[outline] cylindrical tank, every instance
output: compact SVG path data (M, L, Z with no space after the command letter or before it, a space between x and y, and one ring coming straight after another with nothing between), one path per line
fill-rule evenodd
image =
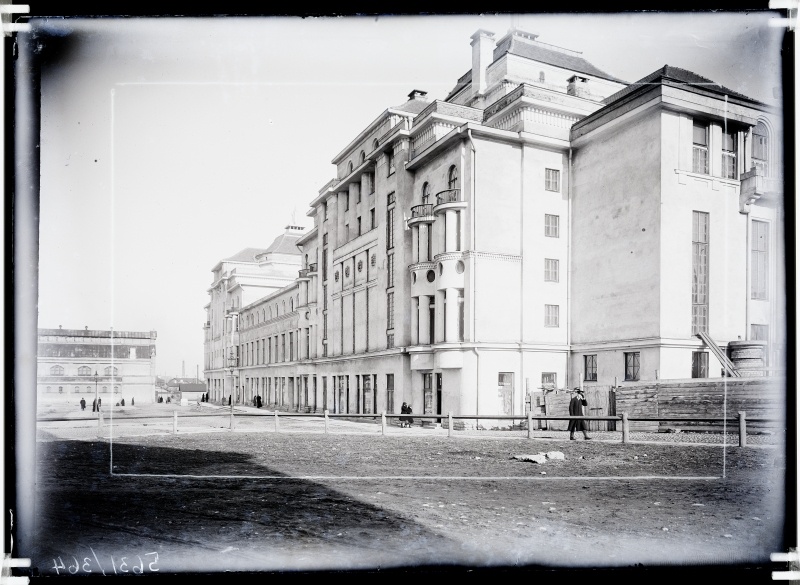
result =
M730 358L742 377L758 377L766 375L763 369L766 367L766 356L767 342L763 341L749 340L739 340L729 342L728 347Z

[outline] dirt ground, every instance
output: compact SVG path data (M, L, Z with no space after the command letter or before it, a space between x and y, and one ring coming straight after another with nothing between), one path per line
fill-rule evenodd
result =
M266 432L266 422L249 433L247 423L230 433L221 422L199 432L164 433L170 420L151 421L146 433L121 432L113 441L97 437L97 427L80 421L40 424L38 448L37 520L33 568L41 574L136 573L378 569L425 566L496 567L614 567L768 563L769 553L782 550L785 460L782 447L724 448L718 445L638 444L488 437L451 437L419 433L373 435ZM560 450L566 458L538 464L516 460L513 456Z

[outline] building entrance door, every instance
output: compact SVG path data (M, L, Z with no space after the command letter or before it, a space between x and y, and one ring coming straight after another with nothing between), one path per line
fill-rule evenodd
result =
M502 372L498 374L498 393L501 403L502 415L513 415L513 373L504 373Z

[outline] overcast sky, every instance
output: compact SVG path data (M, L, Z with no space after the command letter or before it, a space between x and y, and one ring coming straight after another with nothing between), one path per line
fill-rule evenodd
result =
M39 327L51 327L157 331L157 373L180 376L183 361L188 376L203 368L203 326L214 264L246 247L266 247L290 222L311 227L307 205L336 173L330 160L387 107L402 104L412 89L428 90L430 99L443 99L471 65L470 35L480 27L495 32L498 39L513 25L540 35L538 40L583 52L586 59L609 74L632 83L666 64L688 69L747 95L779 106L781 29L766 25L775 13L707 14L547 15L439 17L63 20L34 20L34 34L43 56L41 116L41 182Z

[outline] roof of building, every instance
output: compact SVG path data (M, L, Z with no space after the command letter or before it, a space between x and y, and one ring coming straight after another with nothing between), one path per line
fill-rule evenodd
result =
M151 331L147 332L133 331L97 330L90 330L87 326L84 330L74 329L62 329L59 325L59 329L46 329L42 328L38 329L38 336L58 336L81 337L114 338L147 339L156 339L156 331Z
M287 231L276 238L268 248L260 253L272 253L285 254L300 255L300 251L297 247L297 242L303 234L301 233L293 233Z
M203 384L198 378L190 377L181 377L179 378L173 378L168 381L166 385L173 387L177 386L181 386L189 384Z
M205 392L206 388L205 384L199 383L189 383L185 384L180 384L178 389L182 392Z
M266 250L262 248L246 248L230 257L224 259L223 261L234 262L254 262L256 255L266 252Z
M664 79L674 81L680 84L694 87L715 93L723 94L754 103L761 103L754 99L729 89L707 78L701 76L691 71L668 65L661 68L605 99L604 103L609 104L643 87L651 85L660 85Z
M427 99L414 97L401 104L390 109L394 110L403 111L408 113L417 114L426 108L430 103Z
M532 44L512 35L508 36L500 41L494 51L493 57L495 61L505 53L512 54L579 73L583 73L619 83L628 83L625 81L614 77L598 68L574 52L569 52L546 48L540 44Z

